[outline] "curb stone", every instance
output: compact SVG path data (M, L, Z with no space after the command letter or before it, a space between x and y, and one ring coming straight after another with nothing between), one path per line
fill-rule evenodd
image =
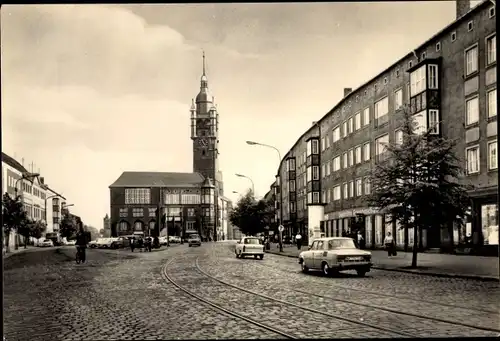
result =
M448 278L471 279L471 280L488 281L499 282L499 278L491 276L473 275L468 275L452 273L425 272L417 270L397 268L390 268L382 266L376 266L376 265L371 268L376 269L388 271L408 273L419 275L431 276L435 277ZM264 251L267 253L292 258L299 258L296 256L281 253L277 251Z

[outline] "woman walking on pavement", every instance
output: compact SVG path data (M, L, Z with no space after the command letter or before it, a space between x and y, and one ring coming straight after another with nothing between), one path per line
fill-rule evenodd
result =
M389 256L390 257L394 255L395 257L396 253L394 240L390 232L388 232L387 235L384 240L384 244Z
M302 245L302 237L299 231L295 237L296 242L298 250L300 250Z

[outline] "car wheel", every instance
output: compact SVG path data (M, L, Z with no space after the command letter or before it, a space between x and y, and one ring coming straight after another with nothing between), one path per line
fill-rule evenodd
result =
M356 271L359 277L364 277L367 271L364 269L357 269Z
M309 270L309 269L305 264L304 260L302 260L301 264L301 268L303 273L307 273Z
M332 273L330 268L327 262L324 262L322 265L323 274L326 276L330 276L331 274Z
M261 255L259 255L260 260L263 260L264 256L262 253Z
M258 259L258 255L254 255L254 259Z

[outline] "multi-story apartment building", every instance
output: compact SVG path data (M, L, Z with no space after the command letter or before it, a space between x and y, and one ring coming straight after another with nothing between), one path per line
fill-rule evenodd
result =
M17 188L17 195L20 195L27 215L31 219L45 221L47 226L46 233L49 235L58 231L60 210L59 198L64 198L48 186L45 182L44 177L38 176L31 178L25 178L26 174L34 173L32 168L29 172L23 164L24 160L20 163L12 157L2 152L2 183L3 193L8 193L11 197L15 197ZM14 246L16 242L21 244L20 237L16 236L13 231L13 237L9 239L10 246ZM52 198L51 202L47 201Z
M471 9L469 1L457 2L457 17L455 21L375 77L353 91L348 88L344 89L344 98L299 138L282 160L275 185L276 201L279 209L279 194L283 197L283 222L287 235L297 231L310 240L322 236L336 236L349 233L353 217L362 217L367 247L381 247L386 232L392 232L398 245L405 249L415 243L412 232L399 228L397 223L387 223L386 214L366 205L364 198L370 191L369 175L376 162L386 157L383 143L397 143L402 137L400 130L403 106L407 106L422 129L426 129L440 121L432 133L459 140L455 152L465 168L462 182L474 185L475 189L470 192L473 217L464 228L455 227L453 234L447 233L448 229L423 231L417 242L424 248L451 247L470 235L476 250L497 252L498 238L498 202L496 72L496 9L494 1L485 1Z

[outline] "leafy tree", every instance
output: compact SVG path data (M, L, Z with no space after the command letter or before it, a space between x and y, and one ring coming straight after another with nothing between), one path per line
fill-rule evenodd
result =
M230 212L230 222L234 225L238 227L243 234L252 236L265 231L265 227L270 225L270 211L269 207L270 203L264 199L256 201L251 191L249 191L244 197L240 199L235 208Z
M462 168L453 151L456 141L437 136L431 134L434 127L430 127L427 131L418 131L415 123L407 108L403 109L403 140L401 144L391 143L385 145L387 158L378 162L372 172L371 177L372 194L367 198L369 204L389 213L392 221L399 221L403 229L413 229L413 237L414 241L412 262L411 267L417 267L418 233L425 229L440 229L444 226L448 227L451 237L453 233L452 223L463 224L470 201L467 192L470 187L459 183L457 179L461 176Z
M77 223L75 219L73 218L69 212L65 211L62 215L62 220L61 218L59 233L62 238L70 239L76 234L77 230Z
M29 228L29 236L34 238L36 239L40 239L43 235L43 234L46 230L46 224L42 221L35 221L31 220L28 224Z
M19 231L25 225L27 220L27 216L22 203L19 196L14 199L11 198L9 194L5 193L2 198L2 215L3 231L5 240L6 252L10 252L9 245L11 231Z

